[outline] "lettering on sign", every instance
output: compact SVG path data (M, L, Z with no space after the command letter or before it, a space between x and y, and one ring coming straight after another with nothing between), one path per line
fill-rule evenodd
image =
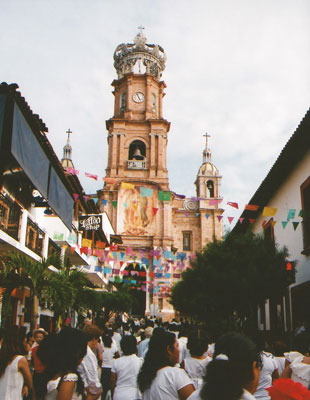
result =
M89 215L87 216L80 216L79 219L79 231L92 231L92 230L96 231L102 228L102 219L101 215Z

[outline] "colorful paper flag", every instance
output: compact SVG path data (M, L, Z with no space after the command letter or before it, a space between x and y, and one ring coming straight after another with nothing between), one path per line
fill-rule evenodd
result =
M171 199L172 193L167 191L158 191L158 200L163 201L170 201Z
M140 187L140 196L145 197L152 197L153 191L153 189L148 188L144 187Z
M299 222L292 222L294 229L295 232L299 224Z
M236 208L236 209L240 208L238 207L238 203L234 202L230 202L230 201L226 203L232 207Z
M158 210L158 208L154 207L152 207L152 212L154 217L155 216Z
M281 221L283 228L284 229L285 229L288 223L288 221Z
M288 222L290 219L294 219L296 214L296 209L289 209L287 219Z
M210 199L209 201L209 205L216 205L222 202L222 199Z
M89 178L91 178L97 181L98 177L98 175L96 175L89 173L85 172L85 176Z
M266 217L270 216L270 217L275 215L277 211L277 208L269 207L264 207L262 215Z
M79 194L75 193L73 193L74 200L77 201L79 197Z
M221 221L223 217L222 215L218 215L217 217L219 222L221 222Z
M112 204L115 209L117 206L117 201L116 200L112 200Z
M130 183L122 182L121 183L121 188L126 189L134 189L135 187L135 185Z
M248 204L246 205L245 205L244 209L247 210L252 211L256 211L260 208L259 207L258 205Z
M234 217L227 217L228 220L230 224L231 224L231 223L234 219Z

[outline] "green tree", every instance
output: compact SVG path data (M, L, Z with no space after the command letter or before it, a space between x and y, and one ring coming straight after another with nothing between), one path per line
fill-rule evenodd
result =
M29 287L32 302L31 323L32 330L36 326L36 322L39 302L42 302L47 299L49 287L53 286L55 289L57 286L54 281L54 277L58 275L52 272L47 268L51 265L57 268L60 268L61 262L59 256L55 254L47 258L40 261L36 261L21 253L10 252L2 258L2 262L3 266L0 277L1 286L7 289L5 293L7 302L13 289L23 286Z
M239 235L228 233L222 241L216 240L208 245L201 253L197 253L197 257L191 268L183 272L181 280L172 288L171 301L176 310L206 324L216 330L230 329L238 322L247 321L248 325L255 323L257 316L257 306L268 298L282 296L289 283L285 263L288 253L285 247L279 249L277 245L261 236L250 233Z

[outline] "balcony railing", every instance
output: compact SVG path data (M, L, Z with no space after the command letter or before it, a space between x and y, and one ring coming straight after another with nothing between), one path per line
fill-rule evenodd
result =
M0 229L13 238L18 241L19 237L19 227L21 215L22 214L21 207L12 200L7 196L0 192Z
M127 169L147 169L147 161L143 160L128 160L127 163Z
M43 245L44 233L38 226L38 225L28 218L27 222L26 243L25 244L27 248L28 248L37 254L41 256L42 254Z

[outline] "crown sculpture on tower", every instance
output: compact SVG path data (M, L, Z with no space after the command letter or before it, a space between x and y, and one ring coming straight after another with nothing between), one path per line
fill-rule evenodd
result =
M114 53L114 66L118 75L118 79L121 79L125 74L133 72L135 64L137 63L144 65L146 70L145 72L153 75L158 79L160 79L165 68L166 56L164 50L161 46L154 44L146 44L147 39L142 32L143 27L141 26L137 29L141 30L136 36L133 43L122 44L118 45Z

